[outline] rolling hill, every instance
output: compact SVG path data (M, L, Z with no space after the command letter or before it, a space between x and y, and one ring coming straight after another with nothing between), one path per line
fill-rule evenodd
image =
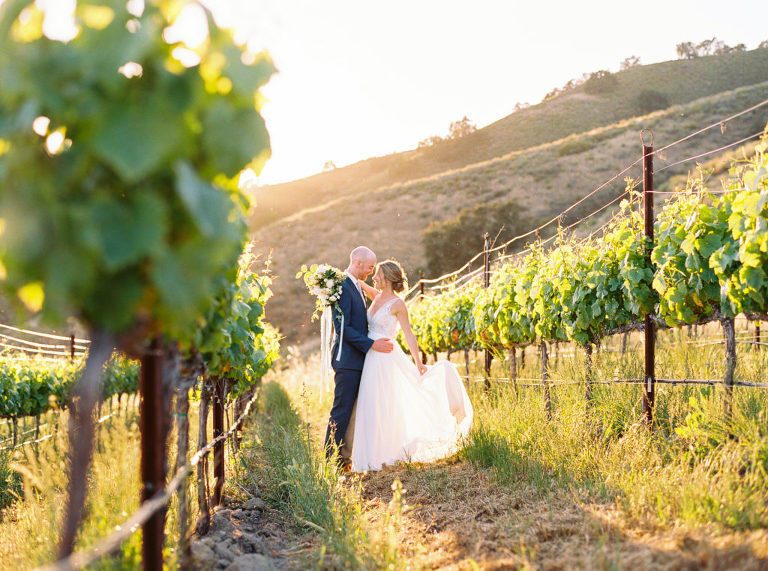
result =
M615 74L617 86L606 94L588 94L582 86L545 102L517 112L470 135L429 148L375 158L301 180L259 189L256 195L257 205L251 220L254 248L265 256L271 252L275 296L270 303L270 321L279 326L290 342L300 342L316 333L317 326L309 323L313 302L293 275L303 263L326 262L345 268L348 251L360 242L371 246L382 259L395 256L412 276L426 261L419 233L433 220L443 221L454 217L461 208L485 202L515 198L531 219L551 217L637 160L640 154L639 131L645 127L653 130L657 149L768 98L768 48L701 58L641 66ZM657 189L697 166L695 161L672 165L677 161L724 146L760 131L768 119L768 108L764 107L669 149L657 159ZM633 113L642 89L663 94L671 105L644 116ZM609 201L624 189L623 176L599 192L585 207L595 209ZM637 168L626 174L639 177Z

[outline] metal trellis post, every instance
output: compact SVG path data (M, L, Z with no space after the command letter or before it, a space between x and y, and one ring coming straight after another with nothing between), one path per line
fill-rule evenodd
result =
M163 432L164 417L162 371L162 359L159 339L154 339L145 355L141 358L140 391L141 396L140 413L141 445L141 475L143 483L140 501L145 502L165 487L165 440ZM163 551L166 508L162 508L150 517L143 526L142 560L144 570L163 571Z
M225 441L220 441L213 446L213 467L214 485L212 497L212 502L213 506L221 505L225 474ZM214 388L213 403L213 438L216 439L224 433L224 412L225 390L225 379L219 376L213 379Z
M490 246L489 235L487 232L484 236L484 288L487 289L490 284ZM485 388L490 389L490 376L492 357L490 350L486 348L485 353L485 361L484 365L485 373Z
M652 422L655 393L655 324L649 314L644 317L644 354L645 364L643 390L643 417L647 423ZM654 239L654 213L653 190L653 134L650 130L651 145L646 145L644 134L646 130L641 133L643 156L643 186L644 208L644 232L646 239L646 254L649 262Z

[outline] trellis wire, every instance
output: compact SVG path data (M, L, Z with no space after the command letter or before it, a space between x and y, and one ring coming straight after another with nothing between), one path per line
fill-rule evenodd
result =
M78 569L88 566L103 557L115 551L120 545L124 541L157 512L165 507L183 483L185 478L199 462L215 445L229 438L235 433L257 399L259 395L258 390L247 403L241 416L230 426L229 430L211 441L201 448L182 466L177 470L174 476L166 486L145 502L114 531L94 546L82 551L72 553L67 557L41 568L41 571L60 571Z

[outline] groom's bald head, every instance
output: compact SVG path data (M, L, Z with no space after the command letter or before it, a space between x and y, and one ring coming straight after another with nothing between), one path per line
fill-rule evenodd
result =
M373 251L364 246L357 246L350 254L350 261L348 271L358 279L366 279L372 272L376 264L377 260Z

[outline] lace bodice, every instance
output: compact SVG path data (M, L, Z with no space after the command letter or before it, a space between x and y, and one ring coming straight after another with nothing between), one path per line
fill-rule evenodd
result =
M392 305L399 299L397 297L385 302L376 309L375 313L371 314L371 309L368 310L369 332L369 337L373 339L384 338L394 338L398 324L398 319L391 313Z

